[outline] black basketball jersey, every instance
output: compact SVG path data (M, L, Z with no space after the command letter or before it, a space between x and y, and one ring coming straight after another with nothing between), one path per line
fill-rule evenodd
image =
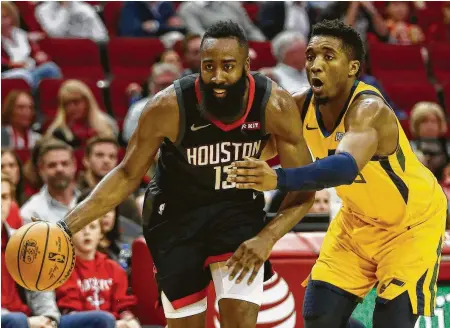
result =
M259 158L270 136L265 130L265 109L271 93L272 81L259 73L252 73L248 75L249 81L249 91L248 102L245 114L239 121L226 125L219 121L209 120L202 115L198 107L201 100L201 93L199 87L199 75L195 74L184 77L174 82L179 109L179 135L174 143L167 138L162 143L155 176L149 187L150 193L154 195L162 193L173 201L194 206L205 205L220 201L253 201L257 194L251 190L240 190L235 188L235 184L226 181L227 176L226 172L233 161L241 160L246 156Z

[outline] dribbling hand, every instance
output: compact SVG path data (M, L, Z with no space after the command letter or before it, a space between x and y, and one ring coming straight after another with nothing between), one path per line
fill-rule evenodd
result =
M262 191L274 190L277 186L278 180L276 172L264 161L253 158L246 157L244 161L237 161L233 163L231 168L228 172L227 182L236 182L236 189L252 189Z

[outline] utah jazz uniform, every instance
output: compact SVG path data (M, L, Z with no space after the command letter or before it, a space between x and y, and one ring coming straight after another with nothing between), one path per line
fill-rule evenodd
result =
M246 156L259 157L270 136L265 131L265 109L271 93L272 81L260 74L248 74L249 90L246 114L238 121L228 125L204 118L198 108L202 96L199 87L199 75L186 76L174 82L178 102L180 119L178 139L173 143L166 138L161 147L155 176L148 189L144 207L144 234L155 263L157 282L175 309L200 300L206 296L206 289L211 279L209 264L227 260L239 246L243 242L255 236L263 228L265 218L263 193L236 189L234 184L226 181L227 176L226 172L233 161L241 160Z
M399 137L397 150L392 155L384 157L374 157L363 169L351 185L345 185L335 188L343 203L343 207L331 223L321 249L319 258L313 268L310 277L313 282L325 281L359 297L364 297L378 281L377 294L380 301L392 299L406 291L409 295L414 314L431 316L434 312L437 279L446 218L447 200L439 184L431 172L421 164L411 149L409 142L399 122L398 123ZM318 106L315 106L314 97L309 91L302 113L304 137L314 157L318 159L334 154L340 141L346 133L344 125L347 110L358 97L368 94L383 98L377 89L362 82L356 81L332 133L328 133L325 129Z

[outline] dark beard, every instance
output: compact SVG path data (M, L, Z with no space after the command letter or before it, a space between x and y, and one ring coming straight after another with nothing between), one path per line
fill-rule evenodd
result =
M235 120L242 111L245 92L247 87L246 81L247 79L247 73L243 72L241 78L233 84L229 85L211 83L205 84L200 76L199 83L200 89L202 96L202 102L199 106L199 110L204 117L208 118L212 117L224 122L229 122ZM226 96L223 98L218 98L214 96L213 89L222 89L226 90Z
M328 97L324 97L318 98L320 97L315 97L315 101L317 104L318 105L324 105L328 103L329 102L329 98Z

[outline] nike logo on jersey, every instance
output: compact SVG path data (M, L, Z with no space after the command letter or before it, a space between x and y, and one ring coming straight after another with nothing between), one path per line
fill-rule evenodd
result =
M191 130L194 131L194 132L207 127L211 125L212 124L209 124L201 126L195 126L195 125L194 123L191 127Z
M258 193L257 195L254 191L253 194L253 199L256 199L258 195Z
M315 130L319 128L317 127L310 127L308 123L306 126L307 131L308 130Z

